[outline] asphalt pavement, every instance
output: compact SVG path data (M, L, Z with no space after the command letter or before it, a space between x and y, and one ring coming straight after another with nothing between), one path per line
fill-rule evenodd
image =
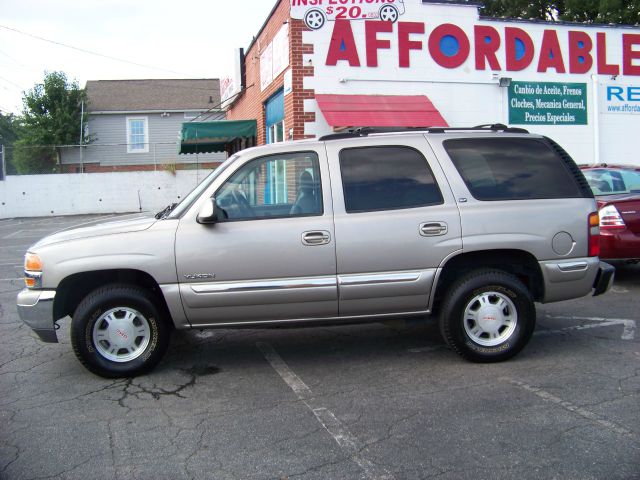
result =
M640 479L640 266L618 267L615 285L608 294L538 307L538 325L532 341L520 355L505 363L489 365L467 364L443 344L433 318L354 326L252 330L217 330L176 332L166 358L152 374L134 379L106 380L88 373L75 358L70 345L68 320L60 322L59 344L43 344L18 318L14 299L22 287L22 258L28 246L46 234L96 217L62 217L0 221L0 479L391 479Z

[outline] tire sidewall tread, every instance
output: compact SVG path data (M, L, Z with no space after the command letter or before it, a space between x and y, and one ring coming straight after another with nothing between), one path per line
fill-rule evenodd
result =
M90 293L80 302L73 315L71 325L71 341L74 352L79 361L91 372L106 378L113 378L132 377L146 373L156 366L162 358L168 347L169 329L161 307L157 306L158 302L150 292L140 287L126 284L111 284L99 288ZM143 314L149 323L151 335L150 341L143 354L135 359L128 362L119 363L106 359L97 351L93 342L93 329L96 321L104 312L112 308L129 306Z
M504 361L514 356L521 351L530 339L535 328L536 316L535 305L532 295L521 281L513 275L502 270L484 269L470 272L452 284L449 289L442 307L439 320L440 331L445 342L458 354L469 361L481 363L490 363ZM465 332L462 317L468 302L477 295L489 290L501 293L506 296L514 303L518 316L517 326L512 335L501 344L489 347L480 345L472 341Z

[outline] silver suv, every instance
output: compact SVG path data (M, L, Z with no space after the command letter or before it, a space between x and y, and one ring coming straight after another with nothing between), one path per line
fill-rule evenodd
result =
M606 292L613 279L613 268L598 259L599 224L595 199L582 174L565 151L550 139L500 125L464 129L431 129L381 133L371 129L332 135L317 140L278 144L244 150L228 159L181 202L152 217L87 226L52 234L30 248L25 259L26 288L17 298L20 317L46 342L56 342L56 321L71 316L71 341L77 357L88 370L105 377L134 376L151 370L167 350L171 329L253 327L333 321L337 324L380 320L391 317L436 314L444 340L464 358L478 363L506 360L522 350L532 335L536 319L535 302L547 303Z

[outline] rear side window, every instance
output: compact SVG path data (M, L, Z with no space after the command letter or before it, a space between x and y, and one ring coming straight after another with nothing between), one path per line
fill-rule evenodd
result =
M581 198L583 195L573 176L566 167L563 159L542 140L518 138L502 138L482 139L475 138L446 140L444 146L474 198L486 201L569 198Z
M444 203L443 198L425 158L419 151L409 147L389 146L345 149L340 152L340 162L346 210L349 213L412 208Z

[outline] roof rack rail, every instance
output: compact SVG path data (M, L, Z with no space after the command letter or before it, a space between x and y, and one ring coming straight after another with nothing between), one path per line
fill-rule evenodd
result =
M421 132L437 134L441 134L452 131L501 131L507 133L529 134L529 131L523 128L509 127L503 124L497 123L495 124L485 124L472 127L363 127L343 132L327 135L320 137L319 141L326 141L350 138L366 137L373 134L390 133L415 132Z

